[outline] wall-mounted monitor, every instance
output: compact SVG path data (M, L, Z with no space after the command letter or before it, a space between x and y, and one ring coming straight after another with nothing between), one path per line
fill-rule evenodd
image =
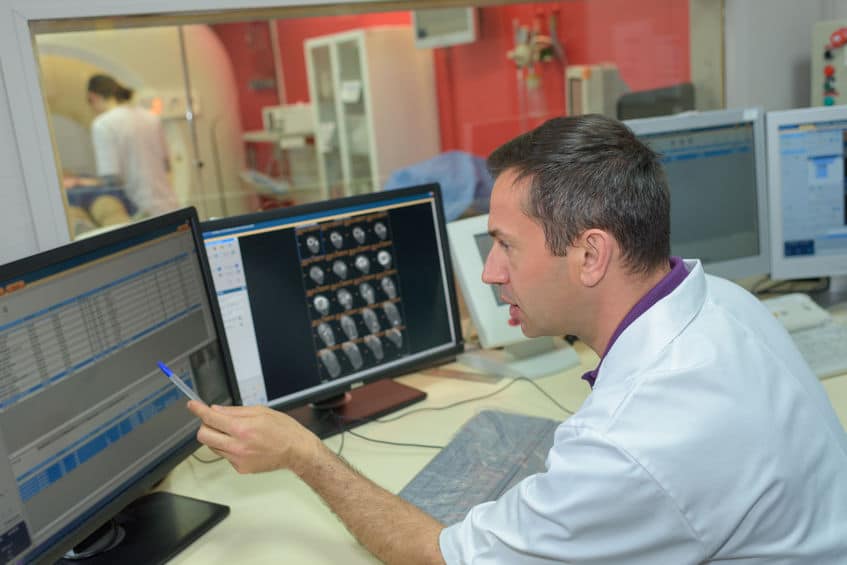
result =
M425 394L387 378L454 358L463 346L439 186L434 184L314 203L203 223L203 234L242 402L286 409L320 435L330 435L347 426L422 399Z
M660 154L670 188L671 204L671 251L673 255L701 259L706 272L733 279L768 273L770 268L764 115L760 108L687 113L672 116L625 121L639 138Z
M771 265L771 277L779 279L807 278L847 274L847 187L845 183L845 147L847 143L847 105L768 112L767 117L770 214L772 248Z

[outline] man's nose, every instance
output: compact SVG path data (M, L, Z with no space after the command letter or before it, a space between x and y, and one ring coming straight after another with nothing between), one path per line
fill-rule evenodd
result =
M500 253L495 243L494 247L490 250L485 262L482 274L482 281L487 284L505 284L508 280L507 273Z

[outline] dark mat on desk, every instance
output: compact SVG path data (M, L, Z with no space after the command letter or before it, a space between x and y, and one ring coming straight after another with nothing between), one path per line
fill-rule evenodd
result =
M497 411L483 411L467 422L442 451L408 483L399 494L446 525L461 521L473 505L495 499L525 477L545 470L546 456L553 443L555 429L560 422L547 419Z

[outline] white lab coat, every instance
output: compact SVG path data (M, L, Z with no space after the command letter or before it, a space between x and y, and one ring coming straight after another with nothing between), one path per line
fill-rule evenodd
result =
M143 108L127 105L120 105L97 116L92 124L92 136L98 175L116 175L122 178L126 194L145 215L155 215L176 209L178 204L174 191L170 185L167 173L168 151L160 118Z
M545 472L529 477L495 501L474 507L463 522L443 530L439 542L447 563L505 563L509 564L572 563L682 564L733 560L733 564L786 563L847 564L847 439L823 389L793 345L788 334L755 298L729 281L705 275L699 261L685 261L689 276L671 293L633 322L619 337L602 362L594 390L577 413L558 427Z

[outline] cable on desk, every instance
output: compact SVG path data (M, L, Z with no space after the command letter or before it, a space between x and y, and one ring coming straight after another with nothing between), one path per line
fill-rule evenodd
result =
M192 453L191 457L195 459L199 462L205 464L209 464L217 462L222 460L225 458L222 456L218 456L217 458L211 459L204 459L196 455L196 453Z
M526 382L532 385L555 405L569 416L575 413L561 404L535 382L527 377L517 377L497 390L487 394L459 401L440 407L425 407L414 409L396 416L388 418L380 418L372 420L377 423L389 423L406 417L415 413L427 411L439 411L482 400L492 397L504 391L513 385L518 382Z
M368 437L348 429L346 432L356 437L367 441L394 446L426 448L431 449L442 449L446 446L440 445L425 444L415 443L395 442L387 440L382 440L374 438Z

